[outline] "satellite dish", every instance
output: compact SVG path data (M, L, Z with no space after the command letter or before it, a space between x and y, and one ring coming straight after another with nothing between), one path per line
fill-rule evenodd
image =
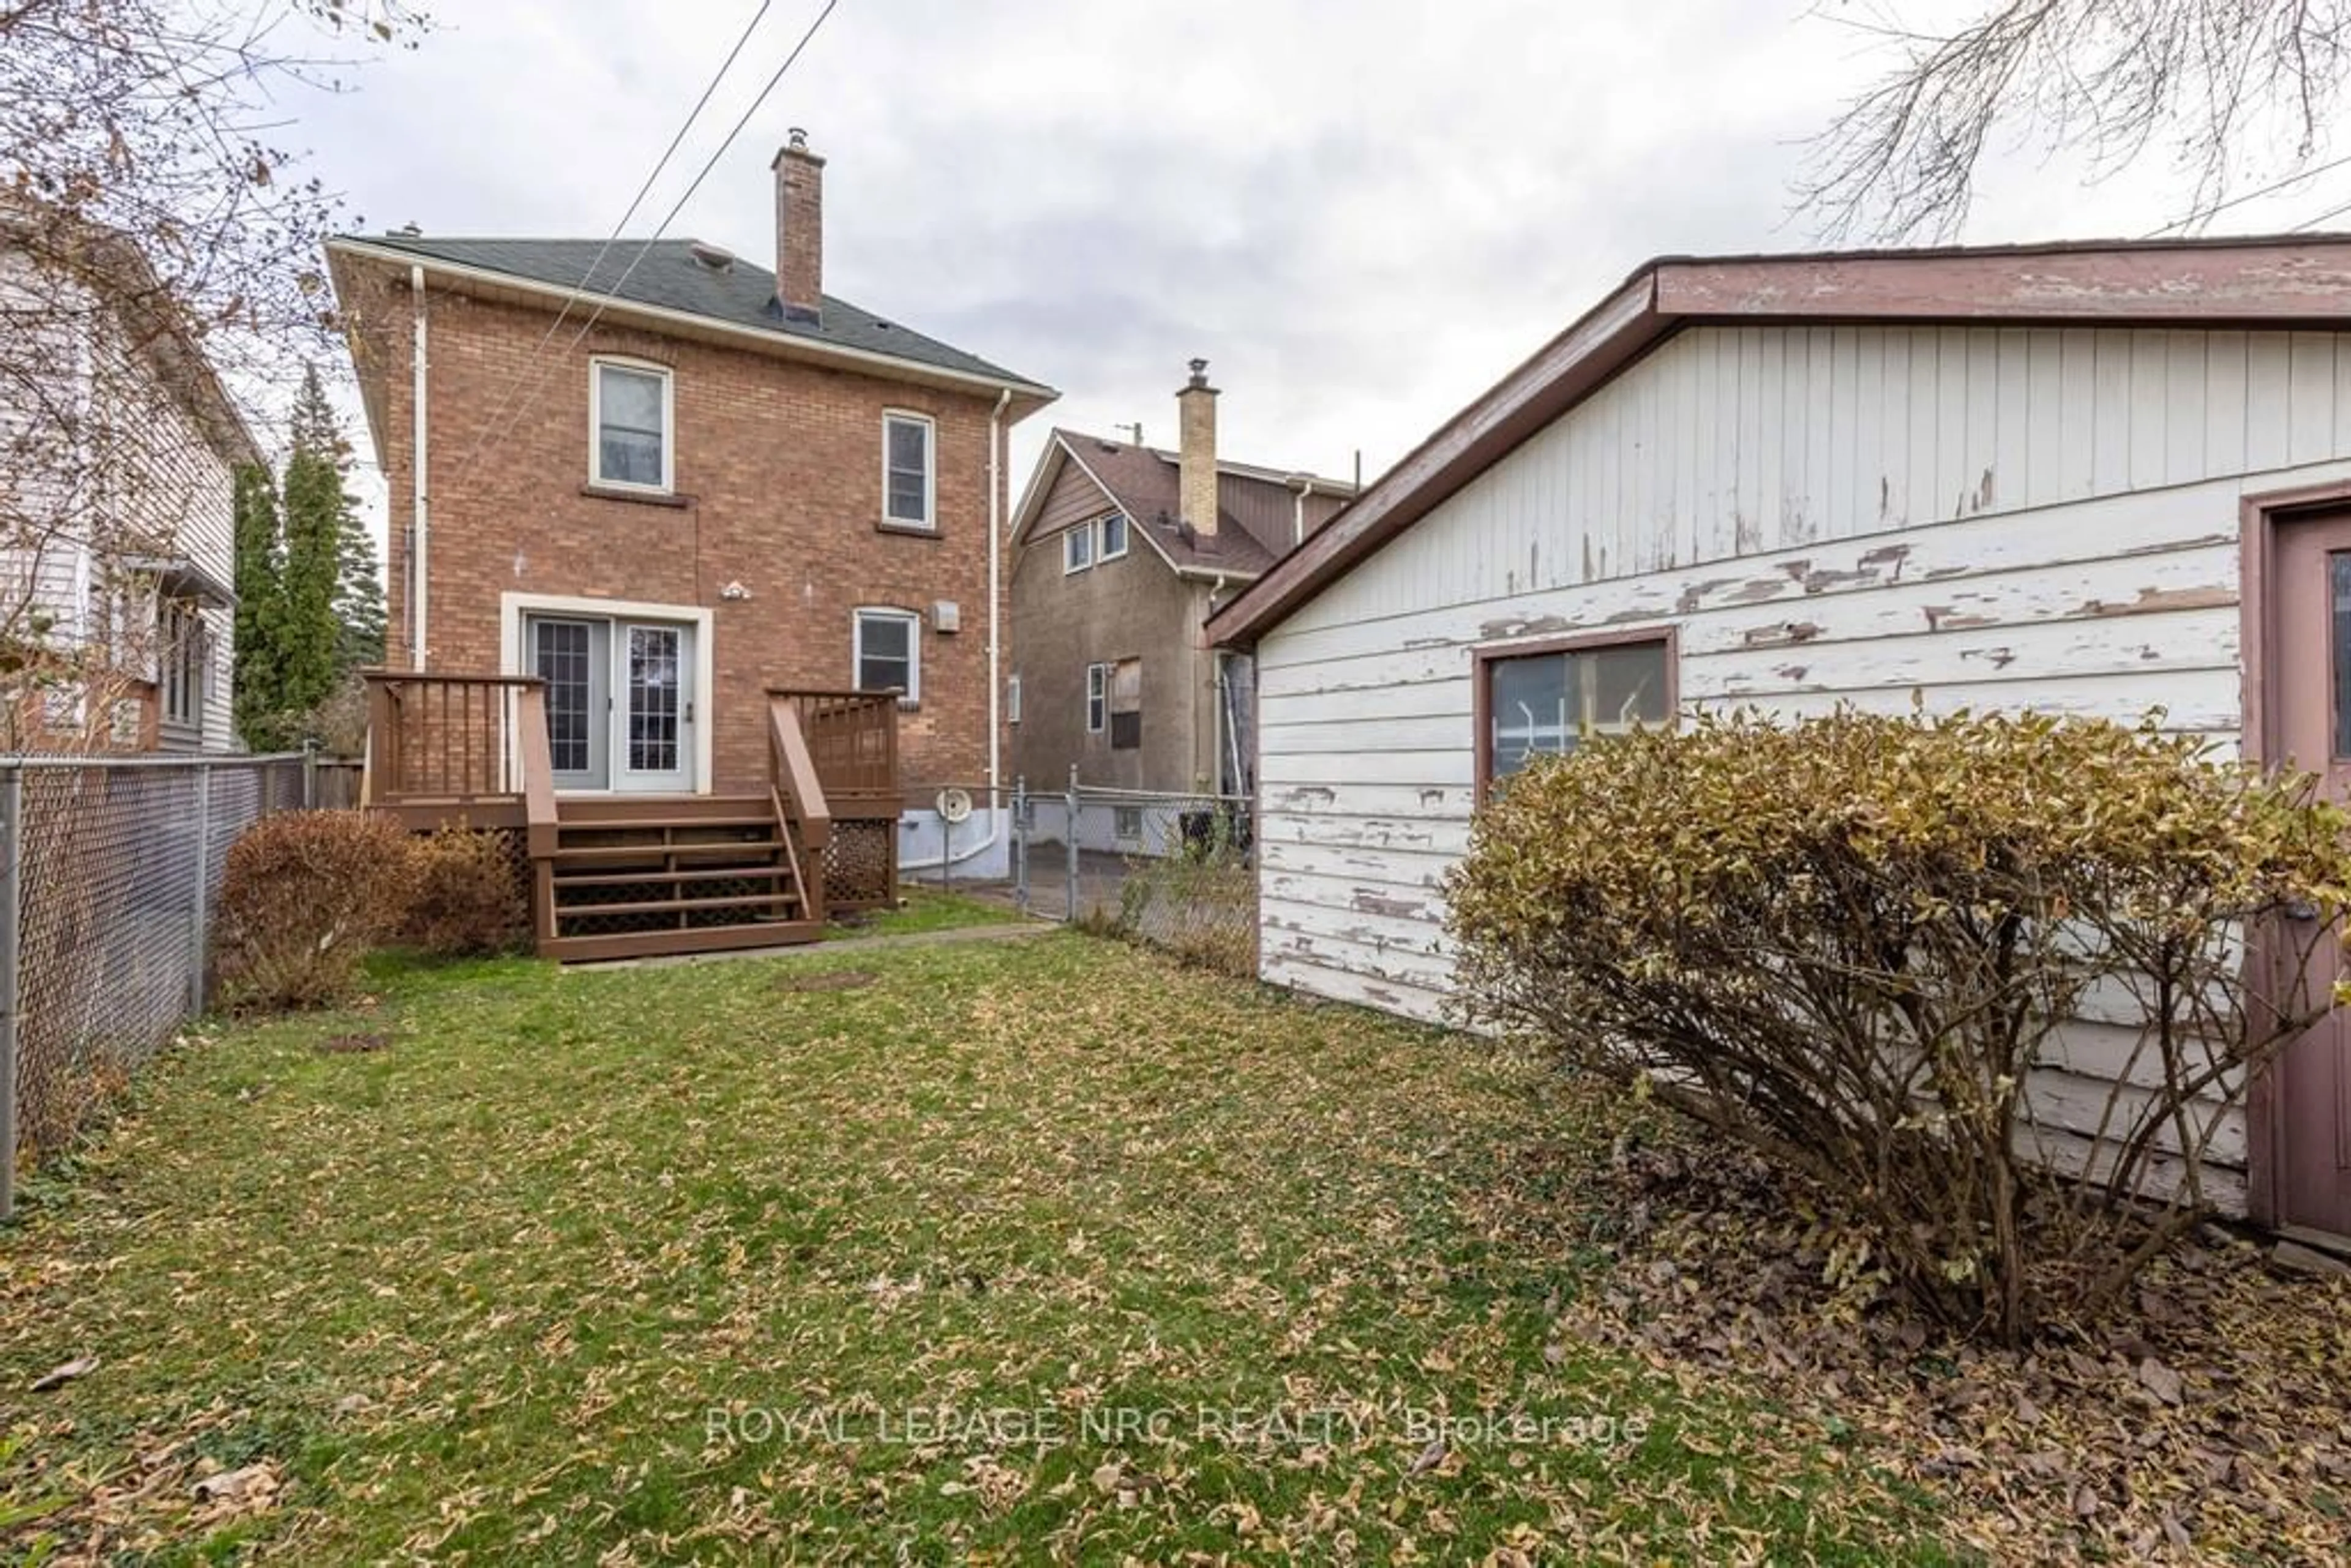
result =
M948 824L959 824L969 819L973 810L972 799L967 790L954 786L940 789L935 800L935 811Z

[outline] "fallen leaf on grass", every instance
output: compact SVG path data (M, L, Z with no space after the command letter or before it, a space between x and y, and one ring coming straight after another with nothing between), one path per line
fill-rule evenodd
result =
M256 1501L276 1491L278 1482L274 1466L267 1460L201 1478L193 1484L193 1492L199 1501Z
M78 1357L57 1365L31 1384L31 1391L36 1393L50 1391L86 1375L97 1369L99 1364L97 1357Z
M2146 1389L2167 1405L2177 1406L2182 1403L2183 1386L2181 1375L2151 1356L2141 1359L2137 1371L2137 1379Z

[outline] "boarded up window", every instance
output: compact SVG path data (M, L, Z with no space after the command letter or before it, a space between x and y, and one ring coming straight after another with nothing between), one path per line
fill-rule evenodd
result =
M1126 659L1113 666L1111 687L1111 743L1113 749L1133 749L1140 747L1142 728L1142 672L1139 659Z

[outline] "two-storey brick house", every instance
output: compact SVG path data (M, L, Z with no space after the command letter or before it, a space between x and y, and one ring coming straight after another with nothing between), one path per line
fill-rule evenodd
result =
M434 767L468 724L500 760L455 790L423 774L413 735L396 756L404 792L417 800L463 798L475 815L521 804L531 785L508 705L523 695L544 710L548 770L568 821L674 821L767 800L772 779L792 783L771 693L899 692L892 736L854 743L839 718L800 717L843 747L895 745L899 795L926 801L933 785L992 782L1000 762L1002 536L1008 427L1053 399L1052 390L822 291L821 161L797 132L775 161L776 269L700 242L441 238L410 232L337 239L329 256L391 502L389 664L401 672L507 682L457 698L417 677L380 684L379 705L458 704L460 717L438 725ZM739 908L661 910L674 927L741 924ZM676 880L650 882L674 904L712 903L720 894ZM902 849L936 836L915 811L897 830ZM581 935L614 935L619 917L569 923ZM542 943L571 934L542 921Z

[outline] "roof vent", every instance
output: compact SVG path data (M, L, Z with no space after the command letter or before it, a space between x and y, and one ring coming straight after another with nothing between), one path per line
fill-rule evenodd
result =
M732 253L721 246L704 241L696 240L690 243L690 251L695 260L704 267L714 271L724 273L731 270L735 258Z
M421 226L413 220L393 232L399 235L411 238L421 237L423 234Z

